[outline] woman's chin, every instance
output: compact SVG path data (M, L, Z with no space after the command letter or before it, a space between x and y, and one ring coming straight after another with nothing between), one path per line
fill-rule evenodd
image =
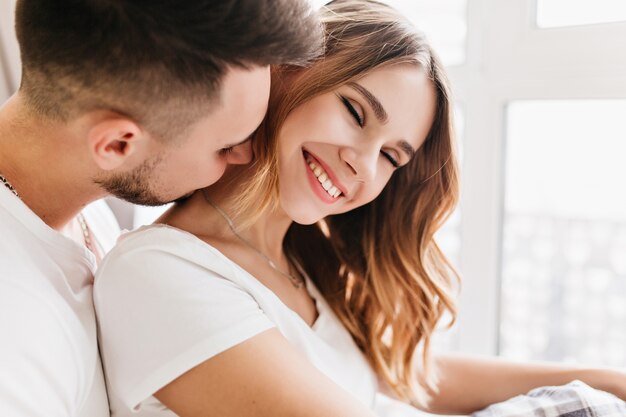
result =
M289 207L282 207L287 215L292 221L301 225L309 225L314 224L325 217L322 213L313 210L309 207L305 208L301 206Z
M311 216L302 215L298 216L291 216L292 221L301 225L311 225L316 223L322 219L324 217L318 216Z
M308 198L300 193L296 196L295 196L281 190L280 206L285 214L294 222L303 225L310 225L315 223L324 218L329 213L325 213L310 200L305 199ZM290 196L290 198L286 198L286 196Z

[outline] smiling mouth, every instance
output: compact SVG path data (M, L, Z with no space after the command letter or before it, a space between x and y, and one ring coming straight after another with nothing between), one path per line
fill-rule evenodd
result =
M317 179L321 186L326 192L329 196L335 199L339 198L343 194L335 185L329 177L327 173L322 167L309 153L305 151L304 154L306 162L313 174Z

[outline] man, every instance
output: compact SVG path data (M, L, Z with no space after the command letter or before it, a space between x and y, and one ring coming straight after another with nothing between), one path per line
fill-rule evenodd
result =
M216 182L228 164L248 163L252 157L247 139L260 123L267 108L270 81L268 65L281 63L300 64L317 55L321 31L305 0L192 0L188 1L92 0L17 0L16 28L22 61L22 81L19 90L0 110L0 416L109 416L97 344L91 289L96 259L102 257L115 239L111 215L103 210L103 203L87 206L109 193L136 204L160 205Z

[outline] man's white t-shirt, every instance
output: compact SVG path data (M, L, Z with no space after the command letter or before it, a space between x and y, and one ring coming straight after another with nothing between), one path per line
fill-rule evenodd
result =
M150 417L176 415L154 397L154 393L182 374L210 358L270 328L276 328L322 372L382 417L405 417L424 416L421 412L379 393L376 376L352 338L312 283L307 280L307 289L316 301L319 316L312 327L278 298L274 293L216 249L189 233L164 225L151 225L123 235L116 246L102 262L96 276L94 288L94 300L100 328L100 341L113 417L136 415Z
M18 198L5 187L0 185L0 417L107 417L109 412L101 364L98 352L96 326L92 295L93 275L96 263L94 255L82 246L49 227ZM103 200L86 207L83 213L95 242L105 252L111 248L119 234L119 226Z

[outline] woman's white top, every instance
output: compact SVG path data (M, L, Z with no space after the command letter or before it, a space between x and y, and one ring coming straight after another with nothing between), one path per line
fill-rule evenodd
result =
M98 353L95 317L92 296L93 272L96 266L95 256L83 246L49 227L13 193L0 183L0 416L41 417L64 416L83 417L108 417L109 412L102 369ZM90 228L93 242L104 252L112 247L119 234L119 227L111 212L102 200L84 208L83 213Z
M152 225L124 235L102 263L97 273L94 294L100 330L100 341L112 413L114 417L128 416L135 413L140 416L175 416L152 395L179 376L208 359L274 326L322 372L381 416L422 416L422 412L377 393L377 378L351 337L311 282L307 281L307 289L315 300L319 315L312 327L286 305L268 288L213 247L188 233L165 225Z

